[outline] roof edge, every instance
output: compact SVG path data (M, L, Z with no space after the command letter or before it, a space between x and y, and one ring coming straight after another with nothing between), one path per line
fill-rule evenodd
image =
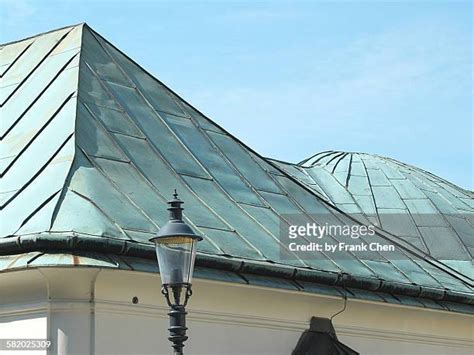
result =
M273 263L265 263L253 261L249 259L236 259L199 253L196 259L196 265L205 268L229 271L237 273L250 274L288 280L294 282L307 282L340 287L344 289L349 288L359 289L371 292L384 292L396 295L430 299L436 301L444 301L464 304L470 306L474 305L474 293L465 293L453 291L448 289L432 288L418 285L397 283L381 279L357 277L343 273L336 273L311 269L305 269L280 265ZM156 259L155 248L151 245L132 241L84 235L80 235L76 233L66 234L51 234L47 233L11 237L0 239L0 255L14 255L37 251L42 252L95 252L134 257L152 260Z

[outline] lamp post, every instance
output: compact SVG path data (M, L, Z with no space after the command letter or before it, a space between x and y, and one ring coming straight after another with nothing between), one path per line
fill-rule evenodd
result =
M149 240L154 242L158 261L162 284L162 293L165 297L170 309L169 315L170 319L170 325L169 329L170 335L168 339L173 343L174 355L182 355L183 351L184 343L188 338L186 334L187 327L185 321L186 313L185 308L192 293L191 288L191 284L196 252L197 241L203 240L182 219L182 201L178 199L178 195L175 189L173 196L173 200L168 201L170 214L170 220L161 228L156 236Z

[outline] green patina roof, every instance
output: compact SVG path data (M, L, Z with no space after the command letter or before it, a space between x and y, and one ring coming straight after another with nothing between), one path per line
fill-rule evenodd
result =
M294 164L273 160L278 166L324 199L347 213L359 215L380 226L383 230L408 242L417 248L470 277L474 277L473 259L474 251L474 193L463 189L426 171L389 158L369 154L333 151L319 153L297 164Z
M2 174L0 189L1 216L0 253L0 269L49 265L90 265L152 271L153 247L148 241L168 219L164 204L175 187L185 202L185 218L205 239L199 244L198 269L201 276L232 281L318 292L347 292L349 296L464 311L465 305L474 303L472 280L473 195L420 170L390 160L368 155L333 152L321 153L298 165L277 162L261 157L204 116L87 26L78 25L3 46L0 55L1 88L0 167ZM303 215L309 221L324 213L327 219L358 223L347 216L348 212L361 212L365 223L374 210L381 225L373 241L389 239L400 247L394 253L369 252L359 256L348 252L336 259L321 253L313 260L302 260L281 245L278 238L281 219L288 222L287 214ZM428 225L414 218L409 235L397 226L385 227L381 213L392 208L413 217L428 205L435 207L444 224ZM456 217L450 217L451 206L456 210ZM460 218L460 211L469 216Z

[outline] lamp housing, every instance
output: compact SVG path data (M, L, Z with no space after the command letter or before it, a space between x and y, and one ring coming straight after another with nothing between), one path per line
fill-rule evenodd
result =
M175 189L174 198L168 202L170 214L170 220L161 228L156 236L150 239L155 245L162 284L162 292L165 295L170 306L175 305L185 305L190 295L191 285L198 241L203 239L193 231L191 227L182 220L183 202L179 200ZM171 300L168 294L170 288L173 294ZM187 292L182 292L184 288Z

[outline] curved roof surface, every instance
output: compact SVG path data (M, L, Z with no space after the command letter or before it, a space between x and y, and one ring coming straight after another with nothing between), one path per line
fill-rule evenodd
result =
M472 261L474 253L474 193L463 189L424 170L403 163L390 158L362 153L328 151L317 154L297 164L291 164L274 160L273 162L290 175L311 189L322 198L349 214L360 216L381 227L384 231L401 238L426 253L473 278L474 272Z
M458 232L463 224L438 211L446 225L417 223L415 210L441 198L448 201L447 206L461 204L467 214L472 213L472 195L440 180L440 185L448 194L459 193L450 199L440 191L430 191L427 174L407 173L392 162L368 155L340 153L322 153L298 165L272 161L260 156L200 113L86 25L78 25L3 46L1 54L1 173L0 198L1 208L0 253L0 269L46 265L89 265L117 267L148 270L144 258L154 259L153 247L148 241L168 219L165 202L175 187L185 202L185 219L203 236L197 261L203 275L215 277L271 286L274 279L286 288L318 292L326 285L356 294L392 301L416 297L418 305L456 310L450 303L470 305L474 302L473 284L468 270L472 270L472 219L456 217L466 223L464 233ZM330 221L352 225L370 222L373 217L381 222L372 240L397 245L396 252L372 251L358 254L343 251L335 255L317 252L313 258L302 258L290 250L279 238L281 226L303 221L321 224ZM386 227L381 216L382 209L393 209L412 218L417 234L404 234ZM439 236L455 251L451 254L431 247L443 227L447 232ZM421 193L425 197L405 198L403 194ZM352 214L356 208L362 212L356 219ZM82 255L83 259L72 258L71 254ZM425 227L434 229L424 234ZM458 262L471 262L469 267ZM370 216L375 207L376 216Z

